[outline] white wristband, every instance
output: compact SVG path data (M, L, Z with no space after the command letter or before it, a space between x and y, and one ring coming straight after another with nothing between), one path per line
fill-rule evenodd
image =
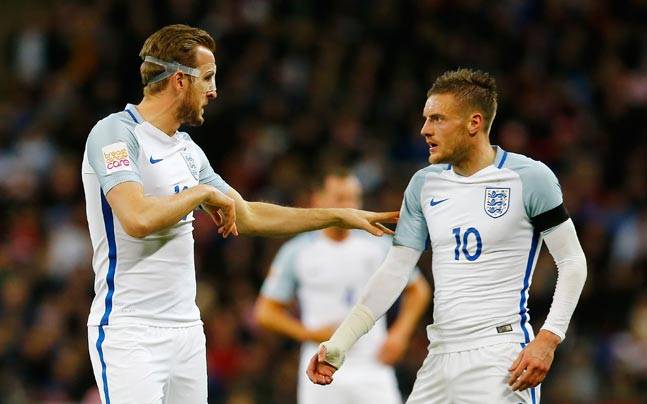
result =
M361 303L354 307L334 333L330 340L325 342L320 345L326 347L326 352L325 361L339 370L344 361L346 352L358 339L372 328L375 322L375 318L369 309Z

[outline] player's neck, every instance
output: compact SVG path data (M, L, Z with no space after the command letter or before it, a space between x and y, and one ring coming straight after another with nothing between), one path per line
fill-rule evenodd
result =
M348 229L338 228L325 228L323 231L324 235L328 238L334 241L339 242L343 241L344 240L349 236L350 232Z
M454 172L462 176L469 177L487 166L492 165L496 157L496 151L489 142L480 142L460 161L456 162L453 166Z
M145 96L141 102L137 105L137 109L143 119L170 136L173 136L180 127L180 123L176 117L175 111L176 107L176 101L168 97L160 96Z

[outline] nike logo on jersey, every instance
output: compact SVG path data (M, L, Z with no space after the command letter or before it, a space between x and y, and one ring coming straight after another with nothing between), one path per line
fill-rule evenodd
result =
M449 199L449 198L444 199L442 200L434 201L433 197L430 202L430 206L432 206L432 207L437 205Z
M164 159L154 159L151 155L150 159L150 163L153 164L155 164L162 161Z

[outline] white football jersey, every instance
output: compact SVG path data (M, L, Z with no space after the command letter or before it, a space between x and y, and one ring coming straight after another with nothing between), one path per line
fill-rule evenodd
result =
M424 250L429 243L433 251L432 268L434 283L434 322L427 330L430 341L430 354L460 351L502 342L528 343L533 337L527 306L530 283L542 241L541 232L568 219L563 207L561 191L556 177L544 164L521 155L507 152L497 147L496 159L493 164L468 177L457 175L449 165L431 165L417 172L413 177L406 191L393 244Z
M391 237L375 237L360 231L351 231L349 236L341 241L335 241L325 236L321 230L300 235L285 243L281 248L271 266L271 270L262 287L261 294L266 297L286 303L298 298L301 320L305 327L313 329L340 324L356 302L369 279L377 270L386 256L391 244ZM358 365L377 364L377 353L386 337L386 322L383 316L370 331L360 339L348 352L343 370L349 371ZM317 343L304 343L301 352L302 364L307 362L317 350ZM408 282L412 282L420 275L416 269Z
M82 178L86 200L86 210L93 250L93 268L95 272L95 295L88 321L89 326L129 324L143 324L157 326L169 326L201 324L199 311L195 302L196 288L194 261L193 214L190 213L176 224L141 239L130 237L124 230L104 196L117 184L128 181L134 181L142 184L145 196L173 195L201 183L211 184L226 194L230 188L212 169L204 153L186 133L178 132L173 136L169 136L141 118L134 106L129 104L124 111L113 114L98 122L88 136L82 166Z

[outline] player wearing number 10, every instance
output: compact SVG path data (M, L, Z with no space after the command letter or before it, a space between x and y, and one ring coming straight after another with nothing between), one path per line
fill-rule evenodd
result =
M563 204L561 190L556 177L546 165L522 155L511 153L490 144L489 133L497 106L495 81L488 74L461 68L441 75L429 91L423 114L425 121L421 131L429 147L431 165L417 172L406 189L393 245L382 265L365 289L362 296L329 341L324 342L309 364L308 375L314 383L328 384L343 361L347 350L388 308L402 289L408 276L428 242L433 250L434 306L434 323L428 327L429 353L420 370L408 402L412 404L479 403L539 403L539 385L550 368L557 345L563 340L586 277L586 262L573 225ZM557 263L558 275L553 302L547 318L536 337L528 323L528 291L542 240Z

